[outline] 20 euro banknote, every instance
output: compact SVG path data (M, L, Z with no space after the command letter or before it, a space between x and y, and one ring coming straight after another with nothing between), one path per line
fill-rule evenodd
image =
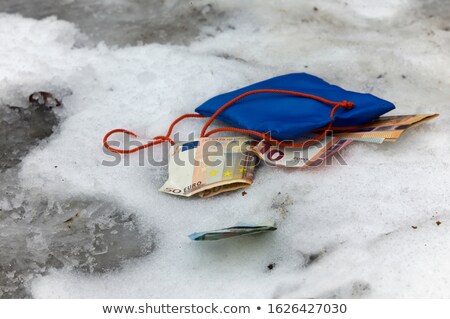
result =
M435 118L440 114L415 114L412 115L383 116L371 122L361 126L353 128L347 131L340 132L336 131L334 135L337 137L359 141L377 143L381 143L385 141L392 142L396 141L406 130L412 127L423 123Z

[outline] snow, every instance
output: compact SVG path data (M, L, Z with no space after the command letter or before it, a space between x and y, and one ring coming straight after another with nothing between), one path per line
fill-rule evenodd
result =
M27 254L22 267L0 264L13 296L14 271L21 271L24 290L33 298L252 298L292 297L391 298L449 297L449 211L450 162L448 105L450 98L450 56L449 8L445 1L322 1L314 5L307 1L194 1L189 6L168 0L162 7L169 26L179 15L186 21L208 14L207 22L171 29L163 41L148 39L136 44L134 35L126 39L126 32L89 29L88 20L80 19L81 32L74 16L68 22L54 17L34 19L12 14L0 14L0 108L10 105L25 105L27 96L33 91L48 91L63 99L64 106L55 112L60 121L52 135L24 153L21 164L0 174L2 186L15 194L0 197L0 258L9 262ZM398 108L391 114L440 113L440 117L406 133L397 143L377 145L354 143L341 154L347 164L300 171L261 166L245 197L238 191L207 199L172 197L157 191L167 177L166 167L139 164L139 154L129 156L130 165L104 166L101 161L112 159L102 151L101 139L108 130L119 127L131 129L144 139L164 133L172 119L191 111L209 97L277 75L291 72L308 72L350 90L372 93L393 102ZM263 236L231 239L217 242L190 242L187 235L195 231L228 227L240 222L264 224L276 220L279 230ZM201 120L187 120L176 128L184 139L191 132L199 133ZM127 9L124 1L95 1L95 6L106 6L111 13ZM82 212L69 232L60 226L78 211ZM110 241L120 242L125 248L108 252L100 248ZM164 146L152 149L156 158L161 158ZM17 245L21 233L27 234L27 242ZM158 20L154 24L162 29L170 28ZM105 253L104 260L93 257Z

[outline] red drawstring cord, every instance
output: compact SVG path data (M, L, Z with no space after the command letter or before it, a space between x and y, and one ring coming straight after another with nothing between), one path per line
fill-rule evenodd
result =
M156 145L163 143L165 141L167 141L173 145L174 141L170 138L171 132L172 134L173 129L177 123L186 118L200 118L205 116L198 114L186 114L179 117L173 121L168 130L165 136L157 136L153 138L153 141L135 148L127 150L118 149L113 147L108 144L108 138L113 134L119 132L125 133L137 138L136 134L128 130L124 129L115 129L110 131L105 135L103 139L103 143L104 147L112 152L124 154L128 154Z
M261 89L246 92L234 98L219 108L208 120L203 127L201 132L200 137L207 137L218 132L225 132L230 131L259 137L279 146L298 147L302 147L310 145L322 139L326 134L326 132L332 129L333 120L327 125L322 133L312 139L302 143L296 143L282 142L272 138L268 133L262 133L252 130L229 127L214 129L208 132L205 132L211 124L217 117L222 112L240 100L250 95L262 93L267 93L284 94L313 99L328 105L333 106L330 113L330 118L333 118L337 109L341 107L347 110L353 109L354 103L344 100L340 102L331 101L314 95L293 91L269 89ZM109 150L113 152L124 154L132 153L142 149L163 143L165 141L169 141L173 146L174 142L170 137L174 127L178 123L183 119L192 117L201 118L205 116L198 114L185 114L185 115L178 117L170 126L165 136L155 136L151 142L129 150L122 150L111 147L108 143L108 137L117 132L121 132L136 137L138 136L129 130L121 129L115 129L107 133L103 139L103 145Z

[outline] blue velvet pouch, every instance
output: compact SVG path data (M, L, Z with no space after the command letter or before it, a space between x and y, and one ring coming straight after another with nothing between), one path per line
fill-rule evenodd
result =
M395 108L394 104L373 95L355 92L345 90L335 85L330 84L319 78L305 73L295 73L276 77L230 92L213 97L196 108L196 112L205 116L210 116L223 105L234 98L248 91L262 89L272 89L293 91L315 95L328 100L339 102L346 100L354 103L354 107L349 110L339 108L332 119L330 116L331 106L313 99L273 93L263 93L247 96L222 112L217 118L233 127L257 131L263 133L270 132L272 137L279 140L293 140L314 130L325 127L334 119L333 126L341 127L362 125Z

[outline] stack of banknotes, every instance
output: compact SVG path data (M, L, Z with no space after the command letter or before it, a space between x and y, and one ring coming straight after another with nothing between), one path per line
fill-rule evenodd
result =
M198 141L184 142L178 143L172 146L169 151L169 161L168 165L169 177L165 184L159 190L170 194L189 197L195 195L202 197L210 197L224 192L238 189L250 186L253 182L255 169L258 159L253 150L255 144L255 140L249 137L217 137L213 138L202 138Z
M253 235L277 230L275 223L267 223L269 224L261 225L239 224L235 226L217 230L198 232L193 233L188 236L191 240L198 241L202 241L219 240L224 239L241 236Z
M409 128L421 124L438 116L438 114L420 114L412 115L385 116L367 124L358 127L344 128L336 128L321 140L310 146L302 148L282 147L274 145L264 140L258 141L250 137L214 137L202 138L196 141L184 142L177 143L170 148L169 161L169 178L161 188L160 191L171 194L188 197L195 195L206 198L225 192L247 187L252 184L257 164L261 162L269 165L293 168L307 168L321 165L328 159L350 144L355 141L373 143L394 142ZM303 141L312 139L314 135L304 137Z

